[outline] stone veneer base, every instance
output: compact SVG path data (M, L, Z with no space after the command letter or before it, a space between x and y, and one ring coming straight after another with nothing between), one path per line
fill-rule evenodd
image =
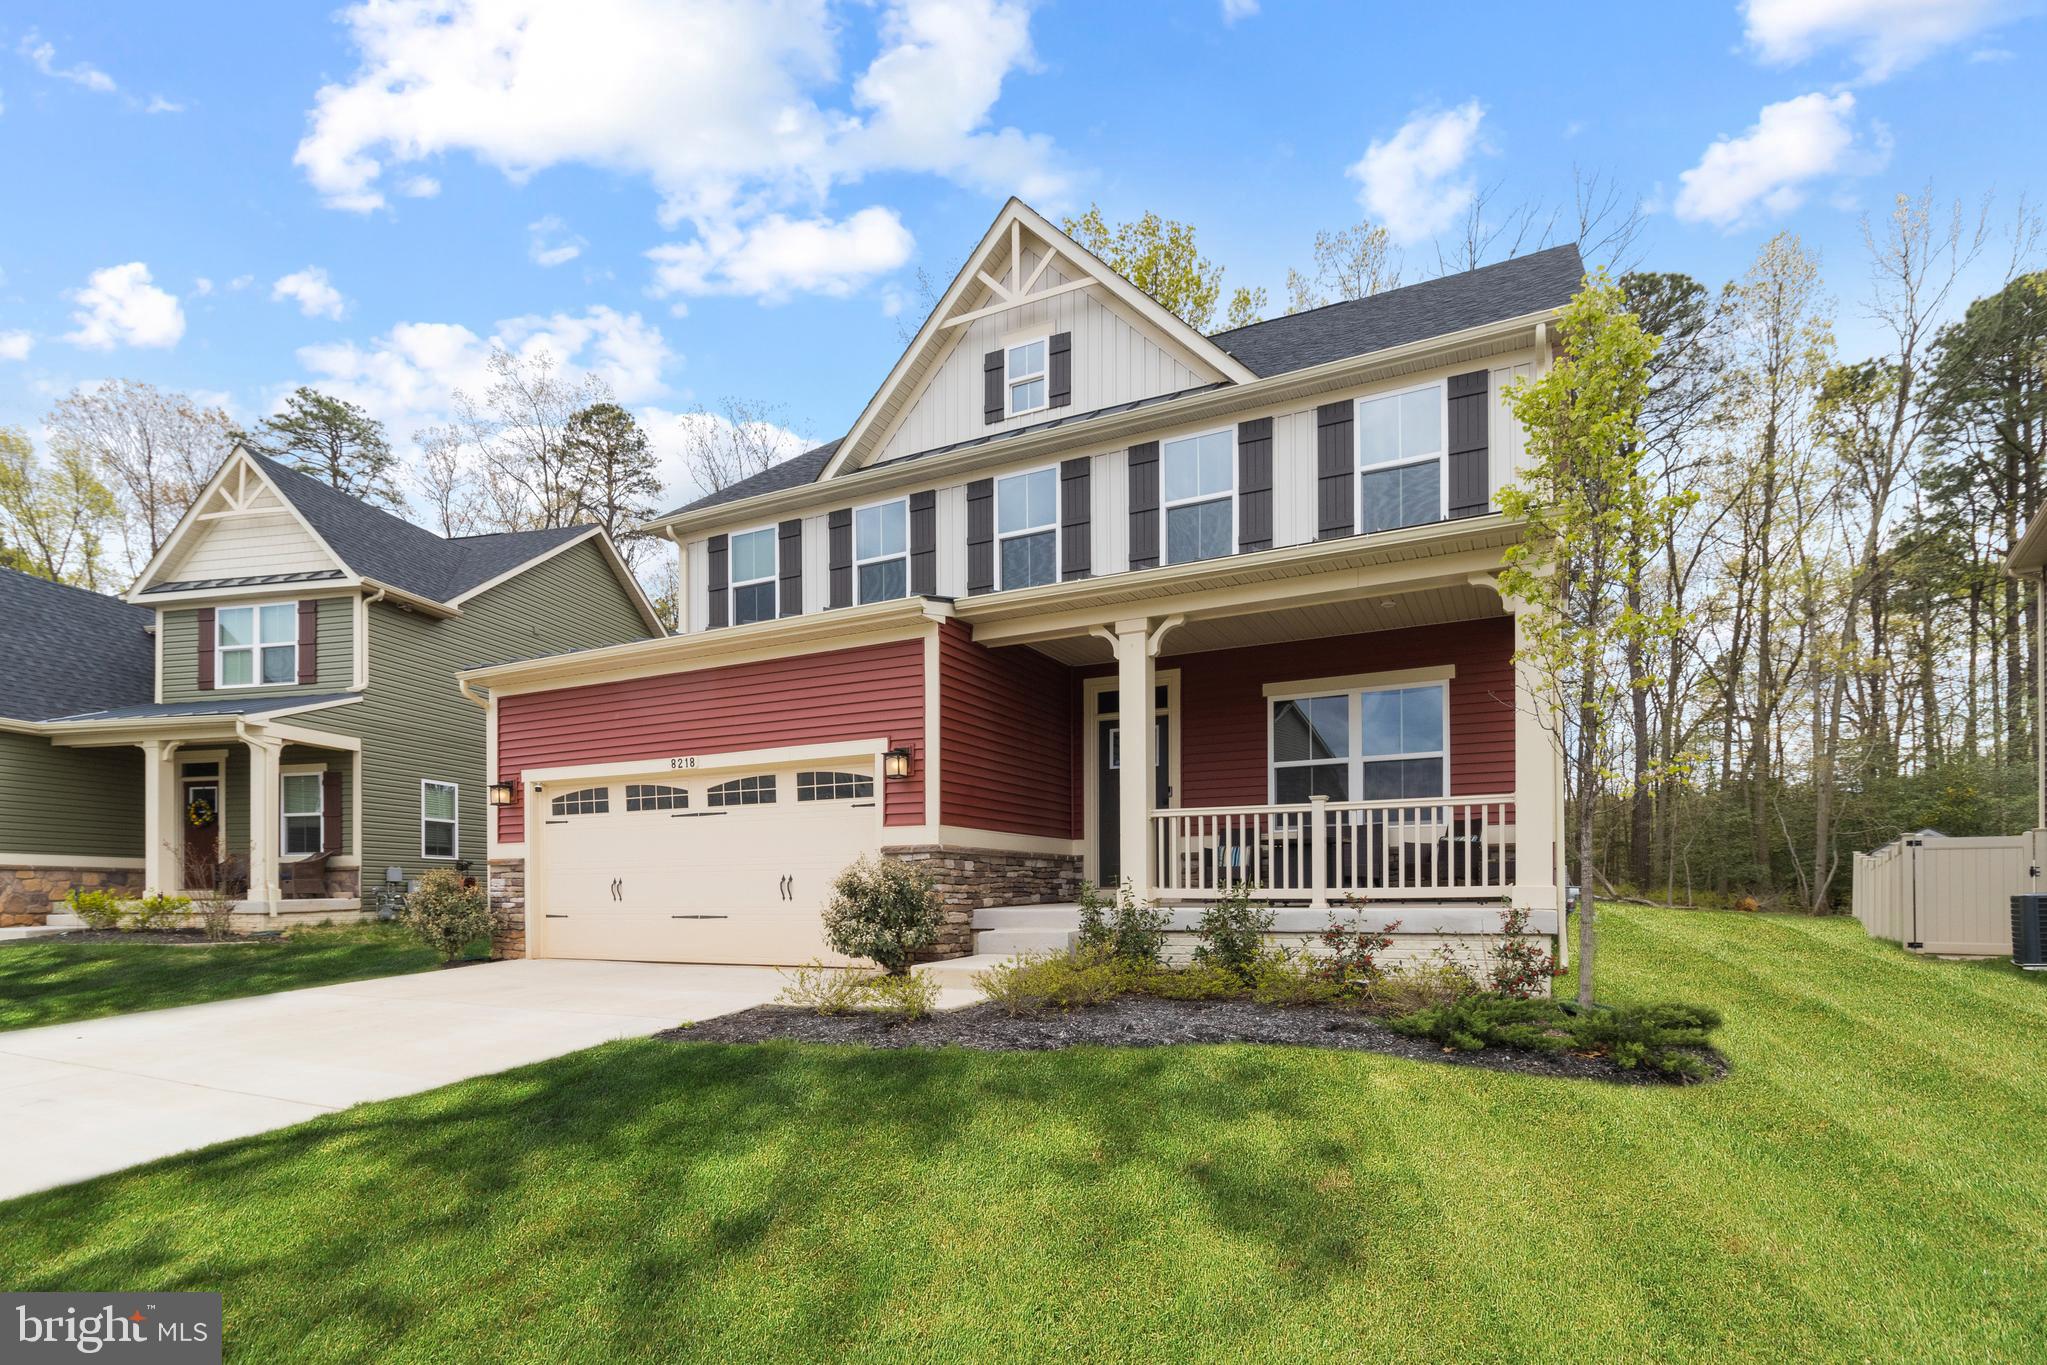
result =
M525 863L523 859L491 860L487 866L488 901L493 921L491 956L495 959L526 957L526 914Z
M41 926L54 906L59 908L73 889L110 889L129 896L139 896L143 889L144 873L142 869L96 867L84 861L80 865L61 867L0 867L0 927Z

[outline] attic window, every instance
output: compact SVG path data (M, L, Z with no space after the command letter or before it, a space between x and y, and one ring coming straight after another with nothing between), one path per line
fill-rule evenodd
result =
M1045 408L1049 403L1047 365L1048 339L1042 338L1007 349L1006 372L1008 391L1008 413L1011 417Z

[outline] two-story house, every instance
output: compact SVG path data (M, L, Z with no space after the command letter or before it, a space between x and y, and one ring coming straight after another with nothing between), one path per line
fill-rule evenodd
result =
M684 619L675 637L468 672L464 686L489 693L497 814L490 854L503 953L778 963L825 957L818 914L833 875L856 856L877 851L929 864L948 903L947 952L1007 950L1062 942L1083 878L1175 906L1178 924L1235 885L1274 903L1281 931L1316 931L1334 911L1366 924L1398 924L1403 953L1490 934L1515 902L1538 933L1558 933L1561 769L1516 656L1517 614L1494 580L1521 528L1495 511L1494 492L1514 476L1523 444L1505 394L1549 363L1555 317L1582 282L1578 251L1569 246L1208 337L1199 334L1020 202L1010 201L845 436L656 520L682 558Z
M431 867L481 872L486 847L485 712L454 687L458 668L662 637L663 626L607 536L593 525L446 539L262 456L238 449L224 461L122 602L9 572L0 577L0 619L16 649L0 683L0 912L17 925L40 923L74 885L181 893L220 887L236 895L243 916L350 917L384 885L407 885Z

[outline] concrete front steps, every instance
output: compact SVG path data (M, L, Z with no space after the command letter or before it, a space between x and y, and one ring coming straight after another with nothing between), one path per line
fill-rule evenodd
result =
M981 909L975 912L973 923L976 956L992 955L999 959L1015 956L1063 952L1072 947L1077 935L1079 908L1076 904L1045 904Z

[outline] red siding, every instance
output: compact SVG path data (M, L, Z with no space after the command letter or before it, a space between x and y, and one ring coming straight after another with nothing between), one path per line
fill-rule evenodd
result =
M910 777L885 784L886 824L923 823L923 641L912 640L774 660L513 696L499 702L499 779L517 781L526 769L647 759L882 737L918 754ZM523 805L499 809L499 838L510 842L523 838Z
M1031 835L1067 838L1075 809L1071 734L1073 688L1067 668L1025 647L993 649L973 643L967 627L950 621L941 627L940 675L941 819L945 824Z

